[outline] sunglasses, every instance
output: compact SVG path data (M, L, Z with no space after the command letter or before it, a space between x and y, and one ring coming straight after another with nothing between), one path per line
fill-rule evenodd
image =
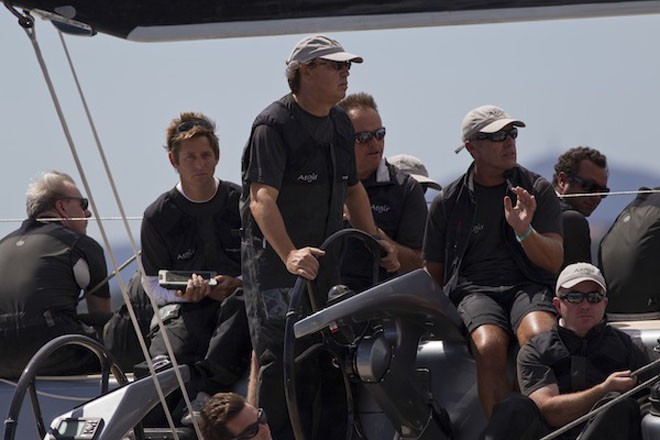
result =
M325 60L323 61L315 61L311 63L310 62L310 66L322 65L326 65L332 67L330 68L334 68L334 70L339 71L345 68L350 71L352 63L351 61L338 62L338 61Z
M59 199L66 200L78 200L80 204L81 210L86 211L87 210L89 206L89 202L87 198L77 197L62 197Z
M378 140L383 140L386 134L386 127L381 127L373 131L367 131L359 132L355 134L355 141L360 144L365 144L372 140L372 138L376 138Z
M183 133L188 131L197 126L213 131L213 127L207 120L201 119L196 118L194 119L190 119L182 122L176 127L175 132L177 134Z
M258 408L258 416L256 421L247 427L240 433L231 440L246 440L254 438L258 433L260 425L265 425L267 422L267 417L265 412L262 408Z
M503 129L493 133L479 133L475 136L474 140L489 140L495 142L501 142L505 140L510 135L512 139L516 139L518 135L518 130L515 126L508 130Z
M597 304L601 302L605 296L603 293L597 291L584 293L576 291L572 291L557 296L559 299L564 300L572 304L580 304L586 298L590 304Z
M578 176L571 176L570 179L582 187L583 189L589 193L602 193L598 195L602 198L607 198L607 193L611 192L609 188L601 186L593 180L589 179L585 179Z

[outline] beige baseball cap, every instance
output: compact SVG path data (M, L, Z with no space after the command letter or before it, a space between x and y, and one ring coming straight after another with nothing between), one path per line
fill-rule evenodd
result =
M527 126L522 120L518 119L512 118L499 107L492 105L485 105L474 109L467 113L463 119L461 127L462 137L463 143L454 150L456 154L464 148L464 143L472 138L478 133L494 133L500 130L510 124L521 127Z
M320 58L327 60L341 62L350 61L356 63L362 63L363 59L361 56L346 52L342 46L335 40L325 35L314 35L306 37L297 43L287 59L286 64L296 63L301 64L307 63L315 59Z

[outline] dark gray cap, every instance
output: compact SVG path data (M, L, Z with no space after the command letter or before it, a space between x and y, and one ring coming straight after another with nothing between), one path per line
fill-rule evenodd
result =
M442 186L430 178L427 170L425 166L421 161L421 160L414 156L406 154L398 154L387 158L388 162L396 167L400 170L408 174L412 177L424 187L428 187L439 191L442 190Z

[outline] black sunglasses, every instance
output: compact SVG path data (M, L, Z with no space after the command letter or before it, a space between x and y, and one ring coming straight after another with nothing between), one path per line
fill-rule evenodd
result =
M594 181L590 179L585 179L578 176L570 176L570 179L582 187L586 191L589 193L602 193L598 195L602 198L606 198L608 193L610 192L610 188L601 186Z
M564 300L572 304L580 304L586 298L589 303L593 304L597 304L601 302L605 296L603 293L597 291L589 292L585 293L577 291L571 291L557 296L559 299Z
M479 133L475 136L474 140L489 140L495 142L501 142L505 140L507 136L511 136L511 138L516 139L518 135L518 130L515 126L508 130L503 129L493 133Z
M323 60L321 61L315 61L311 63L310 62L310 66L323 65L327 65L331 67L335 70L339 71L345 68L350 71L352 63L351 61L346 61L342 62L327 60Z
M175 132L177 134L186 132L192 129L193 127L198 126L213 131L212 125L207 121L203 119L196 118L188 120L182 122L176 127Z
M257 434L261 425L265 425L267 422L267 417L265 412L262 408L258 408L258 416L256 421L247 427L240 433L231 440L246 440L254 438Z
M89 202L87 198L79 197L60 197L60 199L65 200L79 200L80 206L83 211L87 210L89 206Z
M383 140L386 134L386 127L381 127L373 131L366 131L355 133L355 141L360 144L365 144L369 142L372 138L376 138L378 140Z

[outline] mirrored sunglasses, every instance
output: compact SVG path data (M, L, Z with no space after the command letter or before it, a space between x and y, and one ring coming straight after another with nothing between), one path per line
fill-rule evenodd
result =
M378 140L383 140L386 134L386 127L381 127L373 131L364 131L355 133L355 141L360 144L365 144L372 140L372 138L376 138Z
M212 131L213 129L212 125L208 121L201 119L196 118L194 119L190 119L182 122L176 127L175 132L177 134L186 132L190 130L194 127L198 126Z
M265 425L267 422L267 417L265 412L262 408L258 408L258 416L256 421L248 426L240 433L235 437L231 440L248 440L253 438L257 435L259 431L260 425Z
M505 140L507 136L511 136L511 138L516 139L518 135L518 130L515 126L508 130L503 129L493 133L479 133L475 136L474 140L489 140L495 142L501 142Z
M579 185L588 193L602 193L598 195L602 198L606 198L608 193L610 192L610 188L601 186L594 181L590 179L585 179L578 176L571 176L570 179Z
M593 304L597 304L601 302L605 296L603 293L597 291L584 293L576 291L572 291L558 295L559 298L568 302L572 304L580 304L586 298L589 303Z

